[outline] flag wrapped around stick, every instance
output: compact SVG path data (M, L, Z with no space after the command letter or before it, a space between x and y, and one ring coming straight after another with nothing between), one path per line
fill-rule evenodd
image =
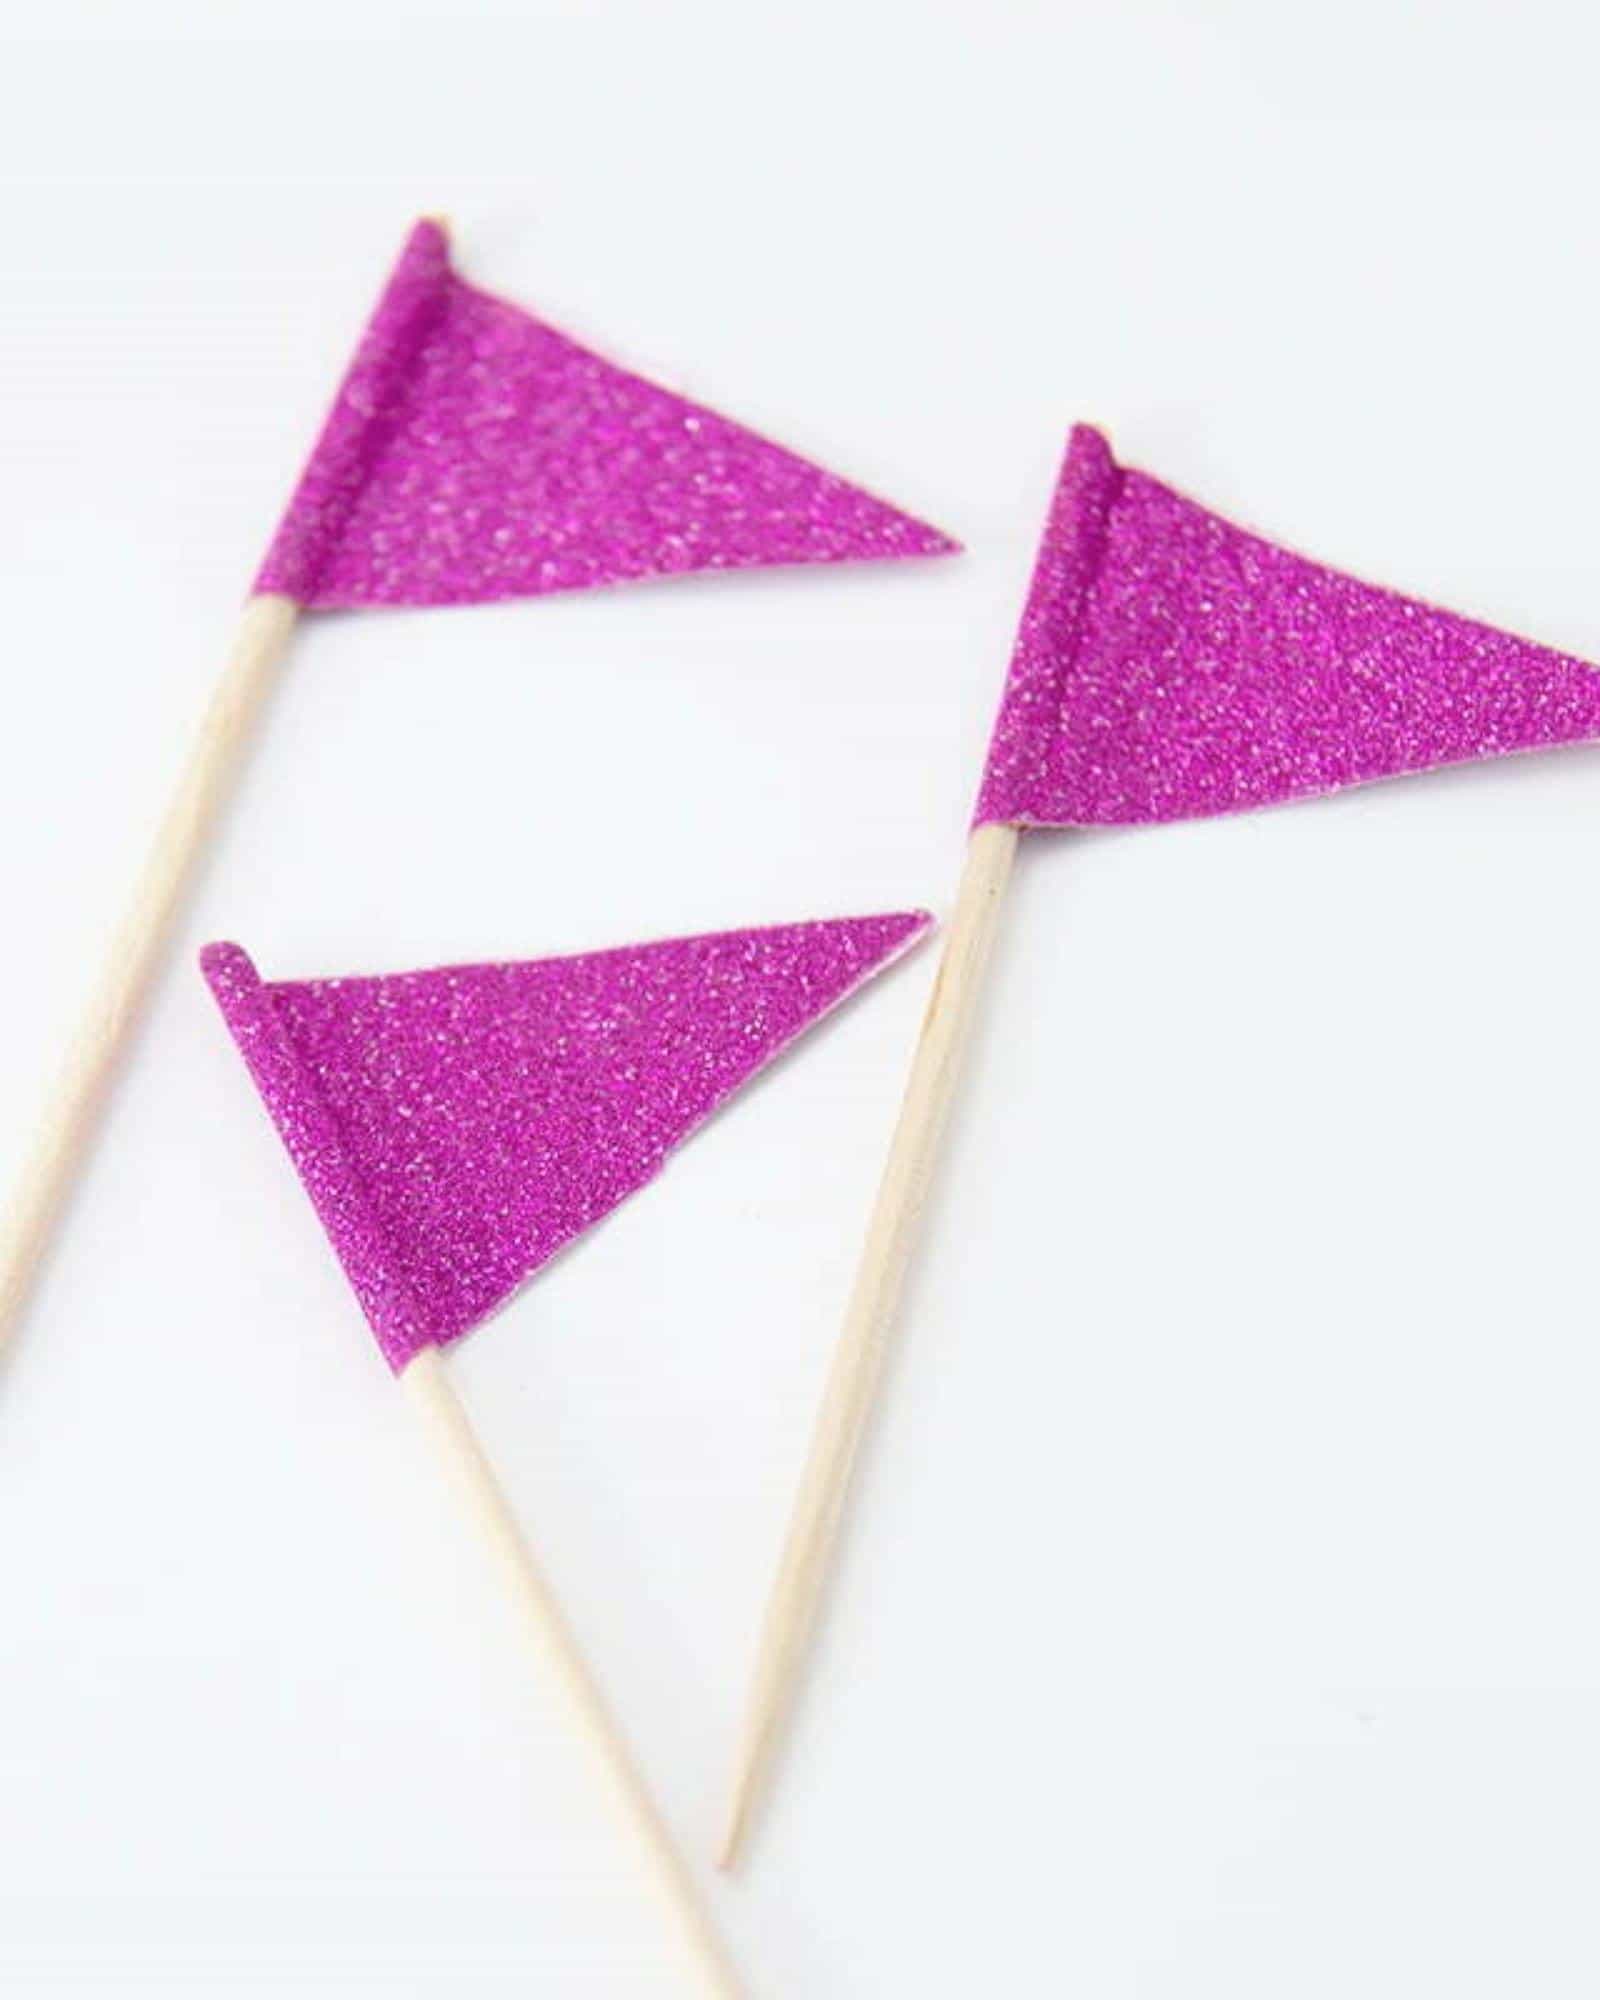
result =
M1045 529L983 775L957 905L849 1304L825 1400L761 1631L721 1858L736 1859L776 1749L812 1632L924 1196L929 1185L1021 828L1149 825L1265 807L1429 768L1600 738L1600 673L1582 661L1331 570L1237 527L1146 474L1119 466L1100 432L1074 429Z
M475 289L453 272L444 227L427 219L415 225L384 290L258 575L229 661L68 1060L0 1233L0 1338L18 1314L93 1134L95 1119L197 860L241 767L245 750L301 610L460 605L706 571L941 554L957 547L948 537L727 419L612 364L519 308Z
M732 421L616 366L515 305L481 292L453 272L444 228L426 219L415 226L385 289L254 586L313 608L466 604L710 570L941 554L957 547L948 537Z
M655 1177L676 1147L800 1035L926 933L926 914L906 913L719 933L563 958L453 967L395 975L265 983L239 946L214 944L201 956L205 975L386 1357L398 1371L424 1346L450 1344L480 1323L563 1248Z
M1435 767L1591 739L1600 734L1600 673L1581 661L1324 567L1237 527L1145 474L1118 466L1102 434L1082 425L1073 431L1043 539L986 763L975 823L1082 827L1157 823L1245 811Z
M669 1157L723 1102L928 930L927 915L908 913L723 933L564 958L454 967L396 975L266 983L237 945L208 946L201 963L221 1010L389 1364L432 1435L483 1545L493 1554L656 1887L703 1993L733 2000L743 1989L669 1828L489 1465L442 1365L441 1349L479 1324L565 1246L651 1180Z

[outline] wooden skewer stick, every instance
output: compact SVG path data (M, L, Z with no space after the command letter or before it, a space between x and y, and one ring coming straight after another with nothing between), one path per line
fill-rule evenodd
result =
M790 1708L828 1578L856 1459L884 1361L890 1327L932 1175L1014 858L1017 829L988 824L973 831L952 919L793 1513L776 1581L765 1614L742 1733L732 1800L718 1865L731 1869L738 1857Z
M24 1174L0 1227L0 1341L10 1329L25 1299L84 1157L113 1075L212 826L242 764L243 753L300 608L287 596L260 593L247 600L232 653L161 826L89 1009L76 1035Z
M422 1349L401 1371L400 1380L432 1436L462 1502L516 1600L529 1635L564 1696L578 1734L584 1738L677 1929L702 1993L717 2000L742 2000L744 1989L700 1899L696 1883L651 1795L551 1589L537 1565L476 1438L437 1347Z

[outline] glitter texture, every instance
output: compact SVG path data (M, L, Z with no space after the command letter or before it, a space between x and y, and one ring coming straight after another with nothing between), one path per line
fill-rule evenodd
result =
M691 571L947 553L959 546L945 536L730 421L616 367L526 313L463 283L451 269L445 231L427 220L417 224L388 283L255 584L315 608L456 604L542 594Z
M1600 673L1579 661L1322 567L1233 526L1142 473L1118 467L1103 436L1075 428L1046 528L985 770L975 822L1083 826L1159 822L1242 811L1403 773L1600 736Z
M390 1365L398 1370L422 1346L454 1340L471 1329L563 1247L655 1176L671 1151L798 1036L921 937L932 921L918 912L722 933L563 958L310 982L265 983L237 945L208 946L201 966Z

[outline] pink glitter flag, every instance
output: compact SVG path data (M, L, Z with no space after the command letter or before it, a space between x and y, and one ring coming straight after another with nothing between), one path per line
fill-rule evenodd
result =
M424 1346L451 1342L473 1328L564 1246L654 1177L672 1150L799 1035L925 934L932 920L921 912L713 934L572 957L307 982L263 983L244 951L228 943L207 947L201 965L390 1365L398 1371Z
M760 1639L721 1859L730 1866L746 1837L816 1620L923 1201L934 1174L1023 827L1145 824L1242 811L1434 766L1600 736L1600 674L1580 662L1323 568L1238 529L1145 475L1118 466L1104 437L1085 427L1074 430L1045 531L989 752L955 910L866 1241Z
M450 268L447 236L437 222L417 223L388 282L254 587L314 608L457 604L533 595L700 570L937 554L957 549L951 539L728 420L616 367L530 315L463 282Z
M1243 811L1407 772L1600 737L1600 672L1579 661L1322 567L1234 526L1144 474L1118 466L1099 432L1075 428L1045 532L984 774L975 823L1084 826L1159 822Z

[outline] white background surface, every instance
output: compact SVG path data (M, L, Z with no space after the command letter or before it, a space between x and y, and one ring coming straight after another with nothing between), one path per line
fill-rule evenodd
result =
M950 527L971 553L949 564L702 581L489 610L330 619L305 632L45 1285L5 1368L0 1406L0 1982L11 1995L630 1996L681 1991L653 1911L452 1515L191 964L203 938L236 935L272 975L379 969L949 899L977 765L1065 425L1093 416L1129 458L1320 557L1600 658L1594 42L1581 10L1410 5L519 6L66 4L14 9L0 76L0 553L7 649L0 742L0 1163L8 1175L221 654L238 598L406 223L443 208L470 276ZM779 1798L744 1880L713 1892L757 1996L1254 2000L1594 1993L1600 1650L1595 1574L1600 751L1573 751L1170 832L1029 839L830 1627ZM710 1847L757 1620L935 954L924 950L727 1112L664 1178L459 1353L459 1381L687 1845Z

